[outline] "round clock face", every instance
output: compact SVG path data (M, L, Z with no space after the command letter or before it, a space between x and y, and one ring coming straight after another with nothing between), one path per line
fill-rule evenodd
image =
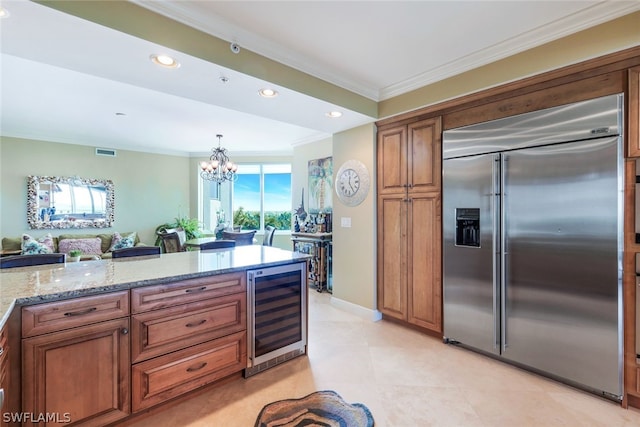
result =
M349 206L355 206L361 203L366 197L369 187L369 176L366 167L360 162L356 160L349 160L342 165L338 171L335 182L335 189L339 199L345 204Z

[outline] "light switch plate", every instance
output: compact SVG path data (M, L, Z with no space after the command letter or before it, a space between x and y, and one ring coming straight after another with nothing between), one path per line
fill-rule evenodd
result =
M351 218L349 217L341 217L341 227L346 228L350 228L351 226Z

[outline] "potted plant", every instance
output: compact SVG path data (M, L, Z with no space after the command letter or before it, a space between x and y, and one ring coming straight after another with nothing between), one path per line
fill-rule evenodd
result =
M69 261L72 262L77 262L79 261L82 254L81 250L75 249L69 251Z
M181 228L185 231L186 240L197 238L202 236L200 231L201 225L197 218L181 217L175 218L175 222L162 224L156 227L156 235L166 229ZM160 237L157 237L155 244L156 246L160 246Z

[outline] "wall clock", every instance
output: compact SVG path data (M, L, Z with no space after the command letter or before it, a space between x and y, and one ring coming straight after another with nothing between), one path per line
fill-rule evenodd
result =
M335 190L340 201L349 206L355 206L360 204L366 197L368 193L370 185L370 178L366 167L362 162L355 160L348 160L340 167L336 175L335 184Z

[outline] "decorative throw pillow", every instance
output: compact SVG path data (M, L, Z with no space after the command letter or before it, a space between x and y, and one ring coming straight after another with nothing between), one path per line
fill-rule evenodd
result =
M136 236L136 232L134 232L124 236L122 236L117 232L115 232L112 237L112 242L108 252L110 252L116 249L120 249L133 247L135 240Z
M22 234L21 250L21 254L26 255L31 254L35 254L52 253L54 249L54 244L52 235L49 233L44 236L36 240L31 236L27 234Z
M71 250L80 250L82 254L89 255L101 255L101 239L98 237L95 238L71 239L63 239L59 241L59 252L64 253L68 255Z

